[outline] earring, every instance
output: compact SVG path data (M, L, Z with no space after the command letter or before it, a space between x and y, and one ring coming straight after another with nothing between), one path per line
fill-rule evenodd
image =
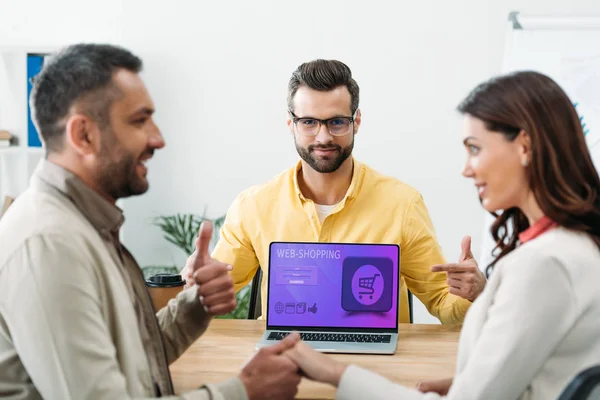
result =
M529 165L529 161L528 159L524 159L522 162L522 164L525 168L526 167Z

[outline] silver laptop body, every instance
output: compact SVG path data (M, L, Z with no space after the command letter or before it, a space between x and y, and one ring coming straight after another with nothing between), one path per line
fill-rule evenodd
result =
M266 315L267 327L256 348L273 345L292 331L298 331L306 344L321 352L336 353L395 354L398 337L399 280L400 274L400 248L395 244L329 243L297 242L272 242L269 251L267 307Z

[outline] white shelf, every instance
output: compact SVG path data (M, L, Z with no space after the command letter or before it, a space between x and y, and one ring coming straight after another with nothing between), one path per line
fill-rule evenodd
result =
M0 147L0 202L5 195L16 197L27 189L30 177L41 159L45 156L45 147L28 147L28 116L27 73L27 54L31 53L38 54L46 54L56 52L56 46L0 46L0 128L7 131L16 138L17 145L6 147Z

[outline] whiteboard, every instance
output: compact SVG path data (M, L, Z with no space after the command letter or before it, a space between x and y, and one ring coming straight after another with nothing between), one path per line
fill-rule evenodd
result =
M534 70L549 76L563 88L575 105L583 125L587 143L596 168L600 168L600 18L588 17L577 18L573 17L547 17L523 16L514 12L509 15L502 72L507 73L520 70ZM494 218L487 213L482 234L482 246L479 264L481 269L485 269L493 259L491 255L494 243L490 233L490 227Z

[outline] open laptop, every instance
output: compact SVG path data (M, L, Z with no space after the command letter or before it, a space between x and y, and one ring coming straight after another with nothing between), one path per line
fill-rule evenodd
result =
M299 331L303 340L318 351L336 353L356 353L395 354L397 344L400 264L400 250L398 245L391 244L272 242L269 251L267 308L266 314L267 328L256 348L272 345L292 331Z

